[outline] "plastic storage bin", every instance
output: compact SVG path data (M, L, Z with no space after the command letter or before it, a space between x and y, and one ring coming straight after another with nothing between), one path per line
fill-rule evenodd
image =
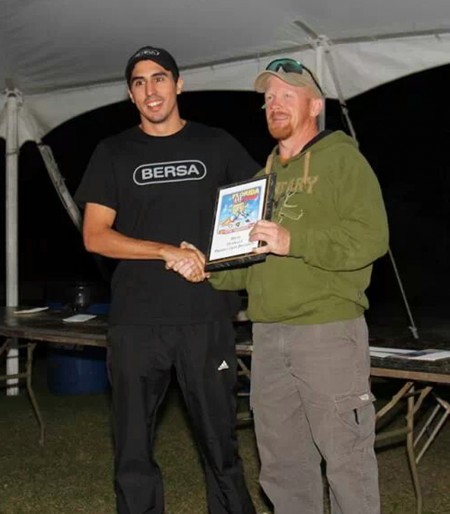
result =
M106 348L84 347L72 349L68 349L57 347L51 347L48 352L47 357L47 382L50 392L61 395L72 395L93 394L106 392L109 388L109 383L106 364Z

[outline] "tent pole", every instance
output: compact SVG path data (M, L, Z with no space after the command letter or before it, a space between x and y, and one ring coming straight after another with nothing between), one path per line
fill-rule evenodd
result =
M39 135L42 131L39 128L39 124L29 112L22 110L20 120L23 124L24 131L29 139L35 142L43 160L49 176L62 203L71 220L80 233L82 232L82 216L80 211L69 191L66 185L64 178L61 173L50 146L43 143ZM100 256L94 255L94 259L99 269L102 279L109 284L111 278L110 271L105 265L103 260Z
M37 146L40 152L48 173L60 199L70 218L77 229L82 233L82 216L79 209L68 190L63 177L60 171L51 149L48 145L45 145L42 141L37 139ZM103 259L99 256L94 254L93 257L99 269L102 279L107 283L109 283L111 279L110 272L104 263Z
M323 39L324 38L320 37L314 41L316 62L315 68L318 81L320 85L324 84L324 48ZM324 98L324 106L319 116L318 121L318 125L319 131L325 130L326 120L326 102Z
M81 232L82 228L82 219L81 214L77 206L69 192L55 160L51 148L40 141L37 141L37 146L53 184L63 205L77 229Z
M6 206L5 219L6 225L5 229L6 241L6 306L14 307L18 306L18 156L19 152L18 129L18 122L19 96L17 90L8 89L6 93L7 126L6 133ZM17 346L17 339L11 342L12 347L7 354L6 371L7 375L14 375L19 373L19 352ZM18 378L7 380L7 396L15 396L19 394Z

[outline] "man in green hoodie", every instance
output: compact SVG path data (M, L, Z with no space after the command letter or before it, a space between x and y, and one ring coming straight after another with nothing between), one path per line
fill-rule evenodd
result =
M266 116L269 130L278 143L268 160L277 180L272 221L260 221L253 228L249 239L264 242L255 252L268 254L265 261L243 268L214 273L210 279L215 288L229 290L247 289L248 294L248 315L253 323L253 346L251 400L261 464L260 483L274 506L275 514L323 514L323 489L320 462L325 461L333 514L380 514L377 462L373 447L375 432L375 413L369 384L370 362L367 327L363 316L368 303L365 291L369 284L373 262L387 252L388 244L388 225L381 192L375 175L353 140L342 132L319 131L317 121L324 105L323 93L313 74L299 63L290 59L277 59L256 77L255 89L265 95ZM189 279L187 266L182 272Z

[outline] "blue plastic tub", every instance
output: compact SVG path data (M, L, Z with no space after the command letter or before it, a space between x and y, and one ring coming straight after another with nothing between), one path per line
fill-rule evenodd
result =
M51 393L59 395L77 395L103 393L109 389L109 383L106 364L106 348L87 346L68 347L64 345L50 345L47 354L47 384ZM93 314L107 314L109 310L109 303L100 303L91 305L84 311ZM50 308L61 308L63 304L49 303Z
M93 394L106 392L109 388L109 383L106 364L106 351L104 348L88 347L83 347L80 349L68 349L51 347L48 352L47 357L47 382L49 390L54 394L61 395L72 395Z

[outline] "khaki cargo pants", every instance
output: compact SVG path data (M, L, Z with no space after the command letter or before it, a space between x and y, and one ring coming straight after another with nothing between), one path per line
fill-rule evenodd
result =
M375 416L373 397L369 388L370 361L366 320L362 318L316 325L254 324L251 393L251 402L254 414L255 428L261 461L260 483L274 506L275 514L323 514L323 486L321 470L322 459L325 465L333 514L380 514L377 462L373 447Z

